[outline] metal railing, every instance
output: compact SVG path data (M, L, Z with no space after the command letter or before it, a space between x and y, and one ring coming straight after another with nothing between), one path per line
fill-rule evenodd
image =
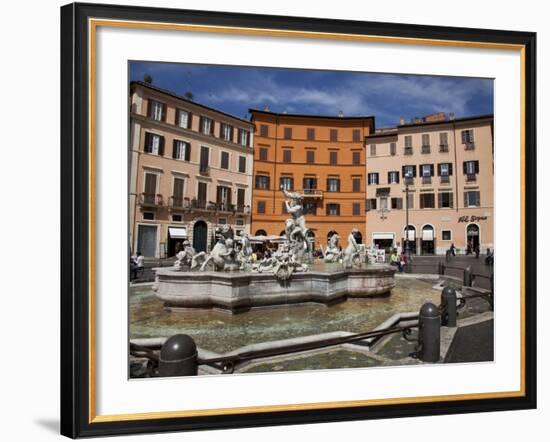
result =
M143 192L145 193L140 194L139 204L144 207L158 207L163 205L163 198L161 194L153 194L147 193Z
M431 153L431 146L429 145L422 145L421 148L421 153L423 154L427 154Z

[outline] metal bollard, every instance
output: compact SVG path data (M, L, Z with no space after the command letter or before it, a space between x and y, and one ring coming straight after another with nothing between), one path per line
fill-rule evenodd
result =
M463 285L469 287L473 286L472 285L472 273L471 266L467 266L464 270L463 277Z
M442 276L445 274L445 266L443 262L441 261L439 261L438 264L438 274Z
M433 304L428 302L421 307L419 315L419 342L420 346L419 357L423 362L430 362L434 363L439 361L440 357L440 328L441 322L438 307Z
M449 327L456 327L457 317L457 310L456 303L457 299L456 290L450 287L444 287L441 294L441 304L443 308L443 314L441 320L442 325Z
M169 338L163 345L160 352L159 365L159 375L163 377L178 376L192 376L197 375L198 366L197 361L197 348L195 342L190 336L183 334L178 334Z
M445 259L446 262L450 262L451 258L451 252L450 250L446 250Z

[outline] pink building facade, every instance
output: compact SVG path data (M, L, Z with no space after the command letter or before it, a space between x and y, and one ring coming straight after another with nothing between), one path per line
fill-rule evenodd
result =
M493 231L494 227L493 196L494 187L493 148L493 116L489 115L475 118L447 119L444 114L405 125L403 120L397 128L379 130L365 139L367 160L366 244L389 250L393 248L400 250L405 248L405 239L408 235L411 253L428 255L444 254L453 243L459 253L465 253L478 247L483 254L487 248L494 249ZM408 190L408 230L407 225L407 186ZM405 185L407 176L411 177L409 186Z

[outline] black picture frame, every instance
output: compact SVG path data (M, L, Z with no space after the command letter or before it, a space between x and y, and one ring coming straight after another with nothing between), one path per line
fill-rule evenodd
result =
M87 147L91 136L88 124L90 87L88 75L89 39L88 18L97 18L138 21L301 31L320 33L335 33L462 42L521 45L524 58L524 181L523 186L524 208L524 244L537 244L536 223L536 33L527 32L336 20L234 13L74 3L61 7L61 295L61 434L72 438L109 435L293 424L463 413L536 408L536 247L524 247L523 263L524 267L524 387L522 396L348 407L191 417L173 417L133 420L95 421L91 418L90 377L88 368L90 361L90 260L91 246L87 235L90 221L89 205L90 197L89 174L90 159Z

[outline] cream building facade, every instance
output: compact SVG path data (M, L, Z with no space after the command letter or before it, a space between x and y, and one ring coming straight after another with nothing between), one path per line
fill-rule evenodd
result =
M392 248L405 249L408 229L411 253L422 254L444 254L452 244L463 254L479 245L482 254L488 248L494 249L493 233L494 229L493 196L494 187L493 148L493 115L459 119L449 118L444 114L437 114L409 123L402 122L398 127L379 130L365 138L367 161L366 243L388 250ZM406 175L410 175L410 186L405 185ZM407 228L407 186L409 228Z
M143 82L131 82L130 89L130 186L129 212L130 248L134 253L139 251L145 256L159 258L173 256L181 245L182 240L188 239L198 251L209 251L213 245L215 228L221 225L230 225L236 233L250 231L250 208L252 197L253 143L253 126L250 122L216 110Z

